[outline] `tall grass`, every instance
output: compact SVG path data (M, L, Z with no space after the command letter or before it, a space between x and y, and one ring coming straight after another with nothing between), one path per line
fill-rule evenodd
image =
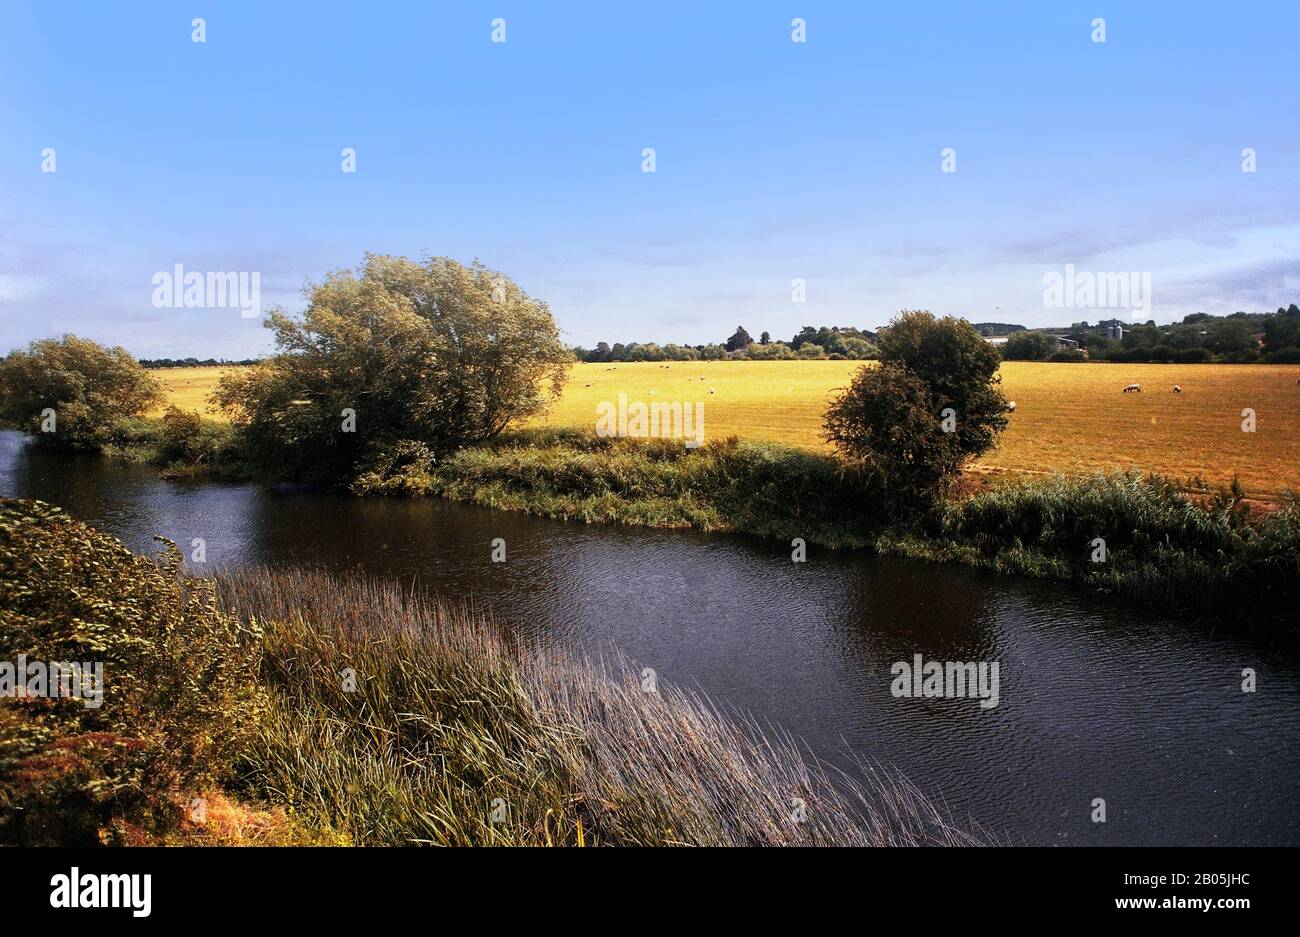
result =
M922 534L912 531L892 532L877 542L881 549L934 559L955 560L1007 573L1067 579L1134 596L1158 606L1196 617L1218 617L1260 626L1296 629L1295 609L1300 602L1300 513L1293 504L1264 516L1251 516L1228 491L1189 496L1168 480L1134 471L1078 477L1057 476L1035 482L1003 485L965 499L944 503L936 526ZM1098 553L1097 540L1104 541L1104 554Z
M888 519L887 502L873 477L849 468L830 457L791 447L728 438L693 449L674 439L643 440L603 438L581 430L543 429L508 434L484 445L459 451L431 469L353 487L360 494L431 494L498 508L523 511L557 519L748 533L784 539L795 537L833 547L869 546L875 531Z
M273 701L259 739L245 759L243 780L252 795L289 806L298 822L336 831L359 844L642 845L971 845L983 838L955 826L909 783L887 772L864 772L860 784L832 783L826 771L803 757L794 743L725 717L696 697L668 686L646 693L626 667L594 665L522 645L480 617L403 590L398 584L305 571L260 569L222 574L217 585L224 605L238 614L257 617L267 637L261 677ZM341 675L350 668L356 688L349 692Z

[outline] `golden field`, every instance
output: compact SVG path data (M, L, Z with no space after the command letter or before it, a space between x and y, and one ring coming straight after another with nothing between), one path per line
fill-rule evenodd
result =
M1283 487L1300 491L1300 365L1195 365L1007 362L1002 366L1003 391L1017 406L998 448L979 462L976 469L989 474L1075 473L1135 466L1181 480L1197 475L1224 484L1237 473L1246 489L1256 496L1276 495ZM850 361L720 362L576 364L563 396L538 424L594 427L597 405L626 393L630 402L703 402L707 438L733 435L826 450L819 431L827 402L863 363ZM223 368L160 369L171 399L186 409L201 409ZM1241 430L1243 408L1254 408L1258 427L1253 434ZM1132 381L1143 385L1142 394L1121 394L1121 388Z
M220 366L211 367L167 368L151 370L151 374L163 383L166 393L167 401L150 415L159 416L169 403L185 410L198 411L210 417L217 415L207 411L207 398L214 390L221 374L233 368Z

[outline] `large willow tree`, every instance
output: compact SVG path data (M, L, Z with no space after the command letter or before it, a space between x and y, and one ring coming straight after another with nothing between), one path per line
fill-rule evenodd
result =
M252 462L279 477L331 483L350 482L361 466L385 460L396 449L425 448L436 456L495 436L511 423L542 412L561 388L571 359L547 305L530 297L510 280L476 262L467 267L443 257L420 261L369 254L358 269L333 273L305 290L309 305L299 318L274 310L265 324L274 331L277 353L247 370L224 377L213 399L232 416Z

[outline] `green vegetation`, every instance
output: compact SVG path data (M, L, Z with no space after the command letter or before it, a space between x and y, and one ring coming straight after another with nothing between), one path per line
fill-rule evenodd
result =
M212 582L180 576L181 555L170 542L156 559L137 557L116 540L94 531L42 502L0 501L0 661L103 662L103 705L87 706L85 699L18 696L0 700L0 842L77 845L129 836L133 827L160 832L180 822L179 791L199 791L229 779L234 756L249 742L266 704L266 693L250 679L261 649L258 626L219 611Z
M576 361L590 363L664 361L729 360L789 360L802 359L869 360L877 358L879 351L873 341L875 335L852 327L819 327L805 326L788 342L773 341L768 332L762 332L759 341L755 342L743 326L739 326L725 342L694 345L645 343L614 343L600 342L592 349L576 347L572 350Z
M1066 329L1028 332L1018 331L1010 335L1001 352L1006 360L1078 361L1088 359L1124 363L1223 363L1227 364L1260 363L1281 364L1300 363L1300 308L1294 303L1271 314L1233 313L1224 317L1198 313L1186 316L1182 322L1160 326L1153 321L1137 324L1115 319L1092 324L1083 320ZM1058 337L1071 339L1077 347L1064 354L1056 347ZM987 329L982 334L1001 334Z
M1018 331L1009 335L1001 350L1002 357L1007 360L1029 360L1038 361L1045 360L1058 349L1059 343L1055 336L1039 331Z
M397 462L388 472L363 475L352 487L357 494L435 495L502 509L517 510L557 519L744 532L783 539L801 536L812 542L848 547L869 545L871 527L889 518L889 507L874 475L840 466L834 459L795 448L726 439L689 450L679 439L646 441L598 437L591 433L564 429L523 431L505 435L482 446L462 450L439 462L413 458ZM861 506L875 502L880 508L867 522L859 520Z
M1165 480L1135 472L1070 479L1058 476L1046 481L1007 485L943 505L939 516L922 530L889 532L877 544L881 549L929 559L956 561L1005 573L1070 580L1140 598L1157 607L1196 617L1222 618L1257 627L1298 631L1295 609L1300 601L1300 509L1293 503L1274 513L1254 518L1240 503L1240 491L1208 491L1192 499Z
M956 415L957 427L953 434L963 455L970 457L987 451L1007 425L1007 400L997 388L1002 381L998 374L998 354L965 320L946 316L938 320L928 312L902 312L880 332L880 360L906 369L924 381L938 409L951 407Z
M311 289L308 306L300 320L275 311L265 324L274 331L278 354L223 378L214 399L231 417L245 458L264 473L281 479L347 485L366 462L385 459L393 447L415 442L441 454L494 437L510 423L540 413L563 386L571 359L546 304L531 298L509 279L478 264L466 267L445 258L431 258L419 264L403 258L368 255L359 270L334 273Z
M1273 313L1236 312L1222 317L1201 313L1186 316L1181 323L1158 326L1152 321L1140 324L1119 320L1097 323L1079 322L1068 327L1029 331L1021 324L982 322L972 326L982 337L1009 336L1001 350L1005 360L1060 361L1104 360L1125 363L1300 363L1300 308L1294 303ZM879 357L876 333L853 327L804 326L789 342L772 341L766 331L756 343L742 326L725 341L698 345L650 342L598 343L593 349L573 348L577 361L590 363L615 362L717 360L791 360L796 359L869 360ZM1108 324L1120 325L1124 337L1110 338ZM1075 340L1077 347L1061 349L1057 337Z
M788 740L767 738L671 686L646 693L630 673L595 669L561 653L529 649L468 613L384 583L298 571L254 570L224 574L218 581L183 578L174 546L156 560L135 556L112 539L41 503L0 500L0 583L16 600L4 610L3 656L105 661L108 699L97 711L71 699L0 698L0 843L212 842L212 833L188 823L179 806L198 790L225 816L255 817L253 841L382 844L590 845L977 845L985 839L959 829L907 782L893 775L865 771L861 788L842 778L835 785Z
M1007 424L1007 402L997 387L998 354L966 321L949 317L938 319L926 312L904 312L880 333L881 367L858 370L849 388L831 403L825 421L825 435L847 462L879 473L882 487L896 503L923 505L945 492L965 461L987 451Z
M202 417L196 412L183 410L171 404L160 419L134 418L121 422L114 427L103 447L106 455L126 458L159 466L164 477L173 478L199 476L245 479L255 475L254 469L246 463L233 428L229 423Z
M118 424L143 413L162 398L162 386L121 347L108 349L92 341L66 334L62 339L32 342L26 351L15 351L0 361L0 422L36 435L44 443L79 450L99 450Z
M939 430L939 408L924 380L898 364L884 363L878 368L862 369L854 377L850 387L830 404L825 422L826 436L846 459L879 472L883 487L896 499L924 503L946 487L959 471L964 459L955 433L945 433Z

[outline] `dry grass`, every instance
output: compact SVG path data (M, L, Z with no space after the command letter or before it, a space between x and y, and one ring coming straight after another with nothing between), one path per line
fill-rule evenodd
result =
M250 783L258 794L289 808L296 819L360 845L976 845L992 840L982 831L955 826L942 809L893 772L871 771L837 785L788 738L733 721L696 697L665 684L648 693L624 666L592 666L560 650L528 648L462 606L444 604L389 582L293 569L250 569L220 574L220 594L228 607L261 620L267 632L262 678L274 699L259 743L249 757ZM340 683L346 667L355 675L354 689Z
M1277 495L1283 488L1300 489L1300 366L1258 365L1069 364L1009 362L1002 365L1003 391L1018 407L999 446L976 466L981 472L1028 474L1058 471L1071 475L1136 467L1181 480L1198 475L1216 484L1228 484L1236 473L1252 495ZM546 424L594 427L596 405L627 392L630 401L703 401L708 438L737 437L781 442L825 452L820 435L824 408L838 389L847 385L862 362L675 362L667 369L656 363L577 365L564 395L545 420ZM1241 432L1243 407L1257 411L1257 432ZM1142 394L1121 394L1121 388L1132 381L1143 384Z
M1081 473L1137 467L1181 480L1198 475L1215 484L1227 484L1236 473L1252 496L1275 496L1285 488L1300 491L1300 365L1063 364L1008 362L1002 368L1004 393L1018 406L999 447L976 467L988 474ZM594 428L597 404L627 394L631 402L703 401L708 438L730 436L786 443L825 452L820 436L823 411L837 389L846 386L861 362L690 362L575 365L566 392L540 424ZM185 409L200 409L224 368L161 369L172 399ZM1257 412L1257 432L1241 432L1241 411L1248 406ZM1143 394L1120 394L1120 389L1130 381L1143 384ZM1173 384L1181 385L1183 394L1172 394Z
M184 410L197 411L207 416L217 416L207 409L207 400L222 374L232 368L220 366L185 368L164 368L151 371L165 386L167 401L156 409L150 416L160 416L168 404L174 404Z

